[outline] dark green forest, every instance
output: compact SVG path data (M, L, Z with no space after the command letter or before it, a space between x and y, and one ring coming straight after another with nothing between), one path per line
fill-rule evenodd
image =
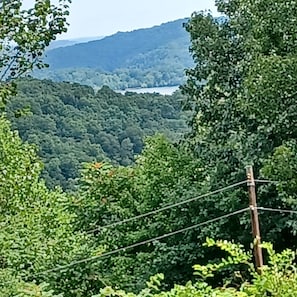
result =
M70 46L62 47L47 51L45 57L46 62L51 66L48 69L40 71L34 72L34 77L50 79L56 81L67 81L90 85L98 88L106 85L113 89L123 89L137 87L149 87L179 85L185 82L184 69L193 65L191 57L188 50L190 43L189 37L183 27L188 19L182 19L146 29L141 29L129 32L120 32L102 39L74 45Z
M42 81L34 79L22 79L17 82L18 88L18 95L12 99L8 107L7 112L14 129L18 130L20 135L23 140L37 145L40 155L45 165L43 176L47 180L47 185L51 187L59 185L66 189L73 189L76 180L79 176L79 171L82 167L82 163L87 162L109 160L114 164L129 165L134 162L134 157L142 152L144 137L158 133L162 133L173 141L178 141L187 130L186 117L187 113L181 111L181 104L183 96L178 92L171 96L165 96L157 94L139 94L128 92L124 95L112 91L109 87L105 87L95 92L91 87L68 83L57 83L46 80ZM20 117L14 116L27 108L28 112Z
M217 10L226 17L219 21L207 12L195 12L184 27L190 39L190 52L195 64L186 70L186 81L173 96L127 93L122 96L106 86L96 92L90 87L72 83L58 83L19 77L37 67L42 67L41 54L56 35L67 29L68 0L63 0L52 6L45 0L36 1L36 6L28 11L21 9L22 0L0 1L0 44L2 48L0 90L0 297L266 297L270 296L293 297L297 296L297 176L297 93L297 38L296 31L297 5L290 0L216 0ZM258 214L261 234L252 234L252 220ZM255 249L263 251L264 264L255 263ZM251 188L256 190L257 204L250 206L249 195ZM255 180L247 178L246 167L253 167ZM21 48L15 56L15 43ZM61 184L67 191L54 184Z

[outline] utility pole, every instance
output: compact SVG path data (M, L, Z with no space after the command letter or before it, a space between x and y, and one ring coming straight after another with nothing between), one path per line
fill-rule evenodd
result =
M262 249L260 245L261 241L258 212L256 198L255 183L253 171L253 167L251 166L247 166L246 169L247 179L247 183L249 199L249 204L251 216L251 221L253 238L254 242L254 253L256 265L257 270L259 274L261 273L261 269L263 265L263 260Z

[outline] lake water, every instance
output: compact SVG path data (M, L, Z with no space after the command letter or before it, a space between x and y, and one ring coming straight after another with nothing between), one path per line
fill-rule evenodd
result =
M162 87L144 88L130 88L123 90L116 90L116 92L119 92L123 94L126 92L144 93L158 93L162 95L172 95L175 91L179 89L179 86L170 86L168 87Z

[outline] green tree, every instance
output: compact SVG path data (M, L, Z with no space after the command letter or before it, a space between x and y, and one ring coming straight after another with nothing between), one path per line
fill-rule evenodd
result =
M205 209L208 204L213 205L212 201L198 201L155 214L151 216L107 228L105 226L151 211L170 204L180 202L187 198L191 198L203 190L207 191L208 185L204 181L204 171L201 167L199 159L194 158L190 151L184 148L173 145L163 136L157 135L146 140L143 152L137 159L135 164L128 167L114 166L104 163L98 163L88 164L84 170L74 209L77 215L77 230L97 230L89 233L93 241L92 247L96 254L105 251L109 251L167 233L204 220L210 215ZM197 230L159 242L149 245L135 248L111 257L99 259L92 263L93 269L105 283L114 285L121 284L126 288L137 290L143 287L147 278L155 273L162 272L166 275L167 286L175 282L191 278L191 267L196 256L205 252L198 248L199 244L204 242L207 230ZM93 284L94 292L98 291L102 283ZM146 263L150 263L149 267Z
M297 147L296 140L291 140L283 144L275 149L273 155L269 159L265 161L263 168L261 170L263 176L269 179L279 181L274 185L270 186L270 189L276 187L278 194L279 205L283 208L297 209L297 194L296 196L297 180L296 176L297 168ZM280 213L278 216L278 220L276 226L278 230L283 229L288 231L293 229L294 234L296 234L297 227L296 218L296 214L286 215ZM294 245L295 237L289 237L286 244ZM269 203L268 207L274 207L273 203ZM275 215L270 217L271 221L275 219ZM271 230L272 234L275 230Z
M56 185L62 186L63 189L74 190L75 181L79 176L80 164L84 162L100 161L108 159L115 163L126 165L133 164L135 155L140 153L143 147L143 138L160 131L173 140L181 139L183 131L187 131L185 116L181 111L181 94L175 94L169 97L157 94L144 94L128 93L124 95L117 93L106 87L96 92L90 87L77 84L59 83L26 78L16 80L18 95L11 99L6 109L9 118L14 129L18 130L22 139L38 146L40 155L45 165L43 176L46 180L48 186L52 188ZM31 111L24 116L15 118L15 110L21 110L29 106ZM169 117L163 112L165 106L175 118Z
M184 103L186 108L194 112L190 124L192 130L188 138L188 142L205 165L209 174L210 183L217 186L245 179L245 166L253 163L256 177L261 177L264 173L261 169L280 146L295 139L297 131L296 118L297 111L296 104L297 95L295 90L297 82L296 69L296 45L297 39L293 25L297 16L297 5L291 5L291 1L249 0L217 0L216 5L225 18L217 19L208 14L194 13L186 27L191 37L191 50L196 66L187 71L187 82L183 87L183 91L188 97ZM295 224L282 224L286 218L273 220L270 216L262 216L262 227L265 240L271 240L277 243L277 248L286 247L286 242L294 244ZM295 202L290 203L282 195L278 195L276 186L264 186L259 191L259 204L288 209L294 206ZM248 238L242 235L244 230L230 230L229 232L248 243ZM236 195L234 205L243 204L242 195ZM230 196L226 195L220 203L230 206Z
M225 241L216 241L208 239L206 245L211 248L215 246L227 254L217 263L209 263L205 265L194 265L194 274L200 278L193 282L189 281L184 285L175 285L170 291L162 291L160 287L164 277L161 273L151 277L146 287L137 294L131 292L127 294L125 291L108 287L101 290L99 294L92 297L140 297L144 296L163 297L206 297L210 296L221 297L252 297L275 296L294 297L297 292L297 287L296 283L297 279L296 268L294 264L296 257L296 253L291 250L285 250L280 253L276 253L273 248L272 244L266 243L261 246L267 250L268 258L268 263L263 267L261 275L257 273L252 263L252 257L250 252L245 252L242 245L237 245L233 243ZM211 286L208 281L216 275L230 266L236 266L238 269L232 278L237 282L231 283L226 279L221 286ZM250 275L249 279L243 276L239 266L247 266Z
M58 5L54 5L48 0L36 0L33 8L28 9L24 9L22 0L14 0L8 1L4 0L0 2L0 49L1 53L0 60L0 108L4 108L7 102L8 97L16 92L12 80L20 76L33 69L33 67L42 68L44 65L41 60L43 52L52 40L55 39L56 35L66 31L66 18L68 14L68 4L72 0L59 0Z
M70 262L77 256L81 257L84 253L84 240L82 235L74 233L73 225L75 216L68 210L72 202L72 198L58 191L49 191L40 177L42 166L35 152L35 148L31 145L22 143L16 132L12 132L8 121L0 116L0 222L1 226L0 243L0 296L17 296L17 290L38 292L40 283L47 282L51 284L49 289L62 289L64 282L56 280L62 277L58 273L45 274L39 273L52 268L62 263ZM29 285L32 281L36 281L36 287Z

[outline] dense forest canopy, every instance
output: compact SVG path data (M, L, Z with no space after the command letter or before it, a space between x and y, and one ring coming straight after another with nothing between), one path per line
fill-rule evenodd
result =
M106 87L96 92L91 88L82 85L25 79L19 81L19 98L12 101L7 115L22 115L25 105L30 105L33 115L20 117L12 124L25 136L28 122L34 132L27 141L40 141L53 130L62 137L60 141L53 133L43 144L43 152L52 153L55 143L80 142L87 133L86 146L93 149L94 155L106 153L100 137L93 142L99 131L106 129L106 134L126 129L119 149L129 152L136 146L140 151L132 164L130 157L115 154L120 164L99 160L84 164L76 188L69 194L58 188L49 190L41 176L42 165L37 156L35 147L21 140L3 114L0 119L0 296L19 297L82 297L125 296L185 297L228 296L247 297L277 296L296 297L296 271L297 197L297 168L296 47L297 39L296 30L297 6L286 0L216 0L217 9L226 16L221 22L208 13L194 13L186 25L191 41L191 52L196 65L186 71L187 80L182 89L184 95L177 93L171 97L156 95L118 94ZM250 252L245 252L252 242L245 170L247 164L252 164L255 171L262 237L263 243L265 265L257 272ZM161 126L168 132L170 119L178 125L172 130L181 132L184 137L173 133L171 140L160 134L147 138L138 148L127 129L140 110L145 117L136 121L138 129L155 132ZM188 130L184 133L184 120L178 107L181 98L190 118ZM92 120L91 126L87 127L82 116ZM2 97L7 101L7 93L2 92ZM98 124L97 117L102 117L102 124ZM119 137L105 137L105 141Z
M17 82L18 95L12 99L7 111L14 128L18 130L22 139L38 146L45 168L43 175L49 186L59 185L66 189L73 188L75 181L79 176L79 171L82 167L82 163L96 161L110 160L115 164L128 165L134 163L134 157L142 151L144 138L157 132L162 133L173 141L179 140L188 129L186 123L187 114L181 111L181 103L184 97L178 92L171 96L165 96L157 94L139 94L128 92L123 95L105 87L95 92L91 87L67 83L56 83L49 81L42 81L31 79L22 79ZM24 110L28 106L29 112L19 117L15 117L15 112Z

